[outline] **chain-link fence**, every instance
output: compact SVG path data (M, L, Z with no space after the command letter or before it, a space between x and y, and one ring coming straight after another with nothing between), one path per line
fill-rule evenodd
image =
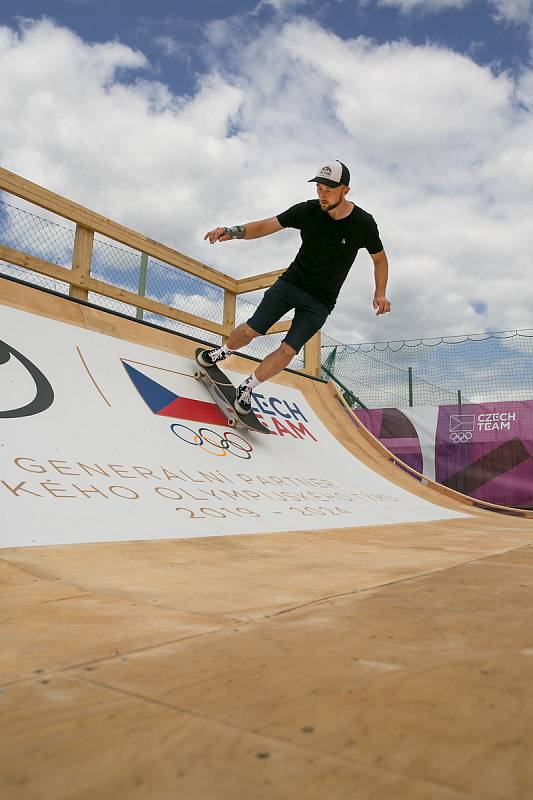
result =
M516 330L475 335L350 345L343 344L323 335L322 348L322 361L325 373L332 373L353 396L351 401L369 408L431 406L529 399L533 398L533 330Z
M222 323L224 294L222 289L176 268L146 256L135 250L117 244L103 236L95 233L91 266L91 277L207 319ZM65 268L71 267L76 227L52 214L42 216L0 200L0 243ZM220 343L220 337L215 334L95 293L89 292L89 302L120 313L208 342ZM67 284L0 260L0 273L67 295L69 288ZM279 345L285 334L275 334L255 341L245 351L256 358L262 358ZM237 297L236 314L237 323L247 320L254 311L260 294ZM302 369L303 357L300 353L289 365L294 369Z
M353 404L369 408L414 406L529 399L533 398L533 329L475 335L365 344L343 344L324 334L322 338L323 377L335 379ZM222 289L129 248L118 246L111 240L97 234L94 241L91 271L93 277L212 321L222 323L224 293ZM0 200L0 241L7 246L65 267L71 267L75 227L51 214L40 216ZM90 292L88 301L109 309L205 341L220 343L220 336ZM0 261L0 273L68 295L67 284ZM256 339L245 351L260 359L277 347L284 337L284 333ZM236 323L243 322L251 316L261 296L261 292L237 296ZM303 353L299 353L289 365L295 369L303 368Z

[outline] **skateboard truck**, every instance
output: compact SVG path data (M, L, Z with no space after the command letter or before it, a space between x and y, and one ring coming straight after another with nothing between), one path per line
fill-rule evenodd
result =
M217 384L209 375L209 374L201 369L197 369L194 373L195 379L202 381L226 418L228 426L232 428L236 428L238 423L237 415L235 410L218 388Z

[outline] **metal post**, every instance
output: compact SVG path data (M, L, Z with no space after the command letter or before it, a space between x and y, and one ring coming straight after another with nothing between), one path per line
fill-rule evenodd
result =
M140 273L139 282L139 287L138 292L139 296L144 297L146 292L147 274L148 258L147 254L143 253L141 255ZM144 315L144 309L140 308L137 308L136 316L138 320L142 320Z
M345 396L345 399L350 403L355 403L361 408L365 410L369 410L367 406L331 372L324 362L322 365L322 369L342 390Z
M462 404L462 396L460 388L457 393L458 399L458 405L461 406Z
M413 369L412 367L408 367L408 371L409 393L409 407L413 407Z
M329 354L326 359L323 366L325 366L333 374L335 370L335 365L337 350L337 346L335 346Z

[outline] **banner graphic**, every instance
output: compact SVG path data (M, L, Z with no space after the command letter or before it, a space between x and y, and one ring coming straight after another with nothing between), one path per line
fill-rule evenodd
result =
M462 405L448 405L433 409L426 408L358 410L356 415L389 450L418 471L448 487L478 499L496 504L522 508L533 508L533 401L509 401L505 402ZM396 435L399 430L411 430L411 436L406 440Z
M299 391L269 383L259 385L254 395L254 409L271 431L271 437L231 428L201 382L194 379L195 365L186 358L10 308L0 307L0 543L1 547L139 539L173 538L335 528L452 518L463 515L439 507L390 484L359 462L329 433ZM228 370L228 376L237 382L241 376Z

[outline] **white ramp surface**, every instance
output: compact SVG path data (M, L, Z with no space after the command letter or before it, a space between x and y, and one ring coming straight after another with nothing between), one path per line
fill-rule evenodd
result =
M325 427L299 390L272 382L258 386L254 407L273 434L268 436L228 427L202 384L194 379L194 364L187 358L8 307L0 307L0 340L0 477L1 547L194 537L314 530L452 519L468 516L432 503L389 482L356 459ZM226 370L235 382L241 376Z

